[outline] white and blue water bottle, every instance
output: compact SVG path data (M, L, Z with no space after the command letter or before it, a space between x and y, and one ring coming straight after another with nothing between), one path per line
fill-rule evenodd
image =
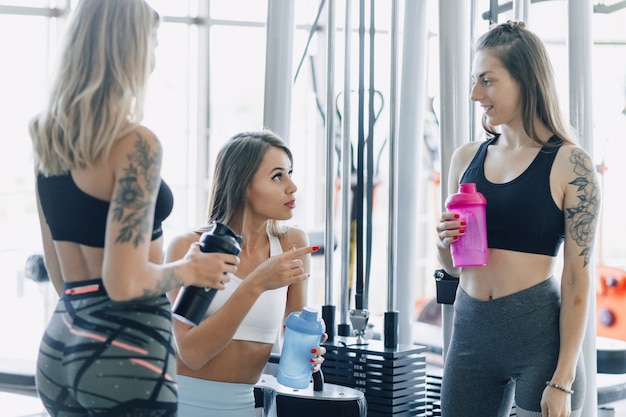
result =
M311 380L312 374L312 365L311 360L315 355L310 351L319 345L323 334L325 330L325 325L323 320L319 318L317 310L306 306L301 312L292 312L287 318L283 345L280 358L277 376L277 381L281 384L296 389L303 389L307 388Z

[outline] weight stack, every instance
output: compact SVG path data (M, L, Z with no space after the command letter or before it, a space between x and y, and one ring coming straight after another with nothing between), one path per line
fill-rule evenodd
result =
M357 344L357 339L352 337L338 337L331 343L324 344L327 350L322 368L326 382L353 388L363 392L367 403L368 417L385 417L396 416L401 417L426 416L427 409L426 386L426 368L425 347L417 345L400 345L395 348L385 348L381 341L367 340L365 344Z

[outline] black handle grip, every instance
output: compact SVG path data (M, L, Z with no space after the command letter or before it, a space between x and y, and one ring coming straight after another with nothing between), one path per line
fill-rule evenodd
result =
M324 378L321 368L318 372L314 372L312 375L313 379L313 390L317 392L322 392L323 390L324 382Z

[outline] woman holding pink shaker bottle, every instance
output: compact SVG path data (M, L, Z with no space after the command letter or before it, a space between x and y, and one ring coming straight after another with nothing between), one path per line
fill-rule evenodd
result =
M581 357L581 347L586 325L594 243L600 199L598 182L591 157L576 144L576 137L561 116L551 64L541 40L520 22L510 21L493 27L478 40L472 69L473 85L471 99L482 107L486 140L467 143L456 150L452 158L447 192L451 196L471 182L486 200L487 261L485 265L456 267L453 259L470 226L470 221L451 208L444 211L437 226L439 261L446 274L460 278L454 306L453 331L444 366L441 396L441 410L444 417L472 416L507 417L514 403L517 417L556 417L581 416L584 399L585 374ZM560 278L554 271L558 255L564 257Z
M463 234L455 241L451 244L450 249L453 265L456 268L483 266L487 264L488 256L487 230L486 223L486 200L482 193L477 191L475 183L463 183L459 185L459 192L448 197L445 205L447 210L455 214L455 219L458 215L459 220L463 225Z

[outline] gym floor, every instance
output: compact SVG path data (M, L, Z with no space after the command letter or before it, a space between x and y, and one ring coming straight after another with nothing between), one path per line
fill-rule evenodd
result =
M1 409L0 414L3 417L48 417L34 391L21 392L11 391L0 383L0 405ZM626 417L626 399L602 405L605 410L598 410L597 417ZM14 357L11 361L0 358L0 362L4 364L4 368L10 367L20 369L33 366L28 362L22 363ZM435 336L429 335L426 331L427 327L422 326L417 334L425 335L430 338ZM430 362L437 364L437 357L440 361L440 355L433 355Z
M2 415L8 417L48 417L48 413L44 409L39 398L34 395L24 395L8 392L3 392L0 386L0 404L2 404Z
M617 402L606 404L601 407L607 409L607 410L599 412L598 417L626 417L626 400L622 400ZM613 409L613 412L609 411L611 409Z
M0 391L0 404L2 404L2 417L48 417L48 415L44 410L38 398L31 395L21 395L10 393ZM626 400L616 402L604 405L607 410L599 412L597 417L626 417ZM613 412L608 410L613 408Z

